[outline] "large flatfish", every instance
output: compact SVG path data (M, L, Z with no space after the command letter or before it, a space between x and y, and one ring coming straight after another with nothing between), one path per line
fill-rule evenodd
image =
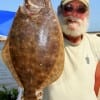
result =
M63 37L61 29L57 18L52 8L52 6L50 0L25 0L24 4L21 6L19 8L17 12L10 31L6 42L4 47L2 51L2 55L5 62L10 70L12 74L16 80L19 86L24 88L24 100L37 100L36 91L39 89L43 89L53 82L57 80L60 76L63 70L64 62L64 52Z

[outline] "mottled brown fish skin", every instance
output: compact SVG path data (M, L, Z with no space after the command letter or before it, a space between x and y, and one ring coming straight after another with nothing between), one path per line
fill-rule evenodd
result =
M28 14L24 12L23 11L21 7L18 10L11 29L9 36L9 49L12 62L14 68L20 80L24 87L24 100L37 100L37 98L35 95L36 90L38 89L42 89L44 88L59 78L63 70L64 62L64 53L63 42L63 38L58 21L52 9L50 8L42 8L41 11L36 14L32 13Z

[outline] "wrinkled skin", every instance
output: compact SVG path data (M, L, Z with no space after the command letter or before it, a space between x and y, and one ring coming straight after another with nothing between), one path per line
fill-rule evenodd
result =
M53 82L57 80L60 76L63 70L64 62L64 53L63 42L63 38L59 24L57 19L53 11L49 0L25 0L25 4L18 9L17 13L15 18L10 32L8 38L2 51L2 55L4 59L5 62L12 73L12 74L16 80L20 87L24 88L24 100L38 100L37 93L38 90L42 90L43 89Z

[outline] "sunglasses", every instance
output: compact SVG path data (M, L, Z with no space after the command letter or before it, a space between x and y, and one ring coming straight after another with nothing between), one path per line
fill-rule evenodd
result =
M62 8L64 12L69 12L76 11L78 13L83 14L89 9L84 5L80 5L75 9L72 4L67 4L63 6L61 4L61 8Z

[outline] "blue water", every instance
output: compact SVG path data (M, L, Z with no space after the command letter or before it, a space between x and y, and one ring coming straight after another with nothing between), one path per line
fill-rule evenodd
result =
M1 56L1 51L4 44L5 43L0 42L0 87L1 89L2 85L4 85L8 88L17 88L18 86L15 80L7 67L3 61L2 57Z

